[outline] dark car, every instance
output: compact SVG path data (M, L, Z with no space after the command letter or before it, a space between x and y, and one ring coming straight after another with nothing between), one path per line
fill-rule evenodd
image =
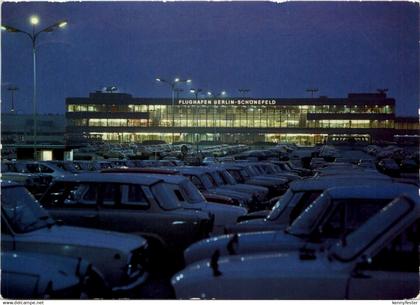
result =
M180 254L184 248L196 241L208 236L212 230L214 217L206 213L195 210L185 210L174 197L174 193L169 191L162 179L145 175L127 174L86 173L73 176L56 179L40 200L42 204L55 218L72 225L116 231L135 234L147 239L153 257L164 254Z

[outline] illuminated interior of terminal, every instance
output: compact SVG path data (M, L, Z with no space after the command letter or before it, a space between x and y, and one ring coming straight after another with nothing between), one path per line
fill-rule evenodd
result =
M193 142L202 141L219 141L227 143L268 142L291 142L303 144L322 143L329 134L362 134L370 138L368 131L376 131L394 129L394 115L395 100L383 94L349 94L348 98L332 98L322 97L318 98L246 100L234 98L223 100L183 100L135 98L128 94L112 93L90 93L89 98L67 98L66 103L67 133L71 136L79 134L85 137L114 142L141 142L149 140L162 140L169 143L179 141Z

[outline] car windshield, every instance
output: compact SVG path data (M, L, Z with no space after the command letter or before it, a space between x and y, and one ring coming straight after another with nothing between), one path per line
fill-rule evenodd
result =
M265 171L265 173L270 174L275 174L275 173L274 169L270 166L268 165L266 165L263 167Z
M225 170L223 170L220 172L221 176L226 183L227 184L234 185L238 183L236 182L234 177L227 171Z
M241 173L241 171L236 169L229 169L228 171L232 176L235 180L241 183L243 183L245 180Z
M165 210L172 210L177 209L182 207L182 204L175 194L175 193L170 192L167 186L164 182L159 182L151 186L151 190L156 200L161 207Z
M330 197L322 193L309 207L300 214L290 226L286 229L288 233L299 236L303 236L311 234L316 227L319 221L328 210L331 202Z
M272 221L278 218L284 211L293 197L294 192L290 189L288 189L285 194L282 195L274 206L271 211L267 217L267 219Z
M200 176L201 183L202 182L206 188L207 189L211 189L217 187L216 183L214 181L209 174L204 174Z
M248 171L244 168L245 169L240 170L241 175L246 179L252 178L251 177L251 176Z
M71 173L77 173L77 170L74 164L69 162L70 163L63 163L63 166L65 170Z
M184 194L188 202L194 204L194 203L198 203L205 202L206 200L199 190L195 186L192 182L186 179L187 180L182 181L179 185L180 188Z
M2 213L6 218L15 233L25 233L49 226L49 225L55 223L46 211L40 207L38 203L28 191L23 186L12 187L2 188L1 200L2 208Z
M218 186L222 186L226 184L223 180L219 173L220 172L214 172L213 171L212 176L216 182Z

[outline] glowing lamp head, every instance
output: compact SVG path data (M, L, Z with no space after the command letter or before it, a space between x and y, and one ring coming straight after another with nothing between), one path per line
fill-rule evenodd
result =
M186 81L187 83L191 83L193 81L191 79L187 79Z
M190 89L190 93L195 93L195 90L194 89Z
M67 27L65 26L69 23L67 21L63 21L59 23L58 26L58 27L62 28Z
M175 78L174 81L175 82L179 82L181 80L179 78Z
M226 95L226 91L222 91L221 94L222 96Z
M34 25L34 26L39 24L39 18L36 16L31 16L30 19L29 18L31 24Z

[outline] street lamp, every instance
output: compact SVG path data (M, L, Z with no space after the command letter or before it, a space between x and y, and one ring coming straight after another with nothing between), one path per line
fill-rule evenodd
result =
M191 79L181 79L177 77L172 81L170 81L160 78L156 78L156 81L159 82L165 83L169 85L171 89L172 99L172 128L176 127L175 126L174 121L174 116L175 112L174 105L176 86L177 84L186 83L191 83ZM174 130L172 133L172 143L174 143Z
M33 65L33 127L33 137L34 155L34 159L36 159L36 155L37 133L37 118L36 95L36 43L37 39L41 33L48 32L52 32L67 25L67 20L61 20L39 31L36 31L35 28L39 23L40 21L38 16L30 16L29 21L32 26L32 33L13 27L6 25L1 25L1 29L8 32L15 33L21 33L26 35L30 38L32 43Z
M190 93L194 94L195 96L196 101L198 99L198 95L204 90L200 88L194 89L193 87L191 90L190 88Z

